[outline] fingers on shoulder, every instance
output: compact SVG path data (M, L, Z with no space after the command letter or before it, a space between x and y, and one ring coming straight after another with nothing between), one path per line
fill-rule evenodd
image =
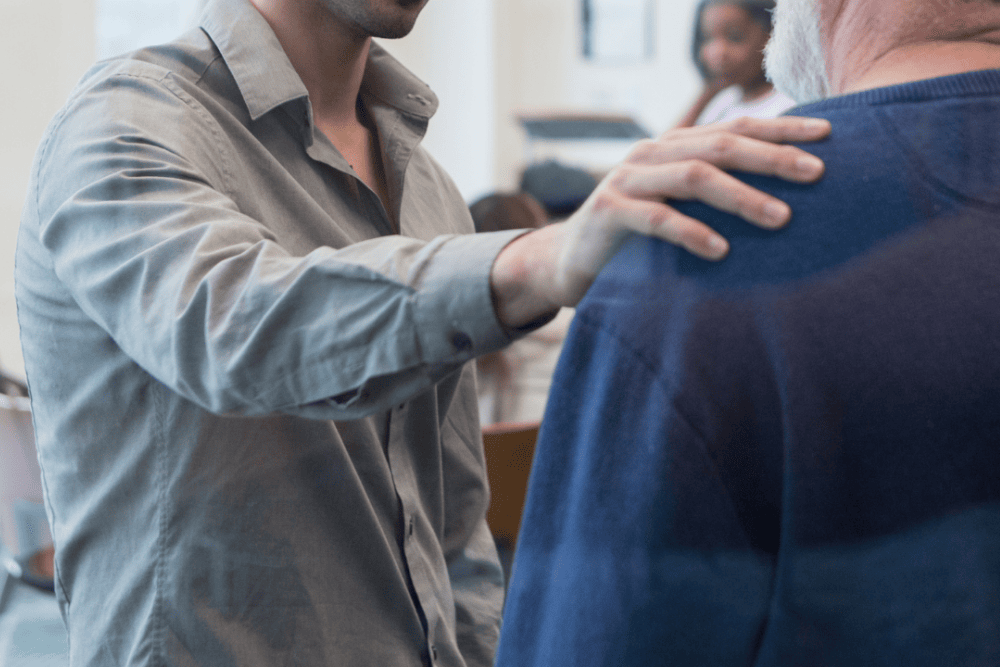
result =
M772 228L786 224L792 213L784 203L754 188L710 163L702 160L686 160L672 163L669 169L638 165L624 166L609 177L609 188L595 195L595 207L606 213L620 208L624 211L652 211L651 224L668 223L679 213L665 204L667 200L697 200L723 211L737 215L745 220L764 227ZM630 200L652 204L654 209L641 204L633 204Z
M746 137L774 143L789 143L814 141L822 138L829 134L831 126L828 120L816 118L793 116L781 116L776 118L764 119L745 117L735 119L719 124L718 128Z
M702 182L707 178L714 177L714 170L693 164L698 161L722 170L739 171L778 177L798 182L810 182L820 177L823 171L822 161L797 147L747 137L727 130L721 125L710 131L686 136L679 140L672 139L653 142L636 147L626 164L633 166L655 166L666 170L679 172L687 178Z
M712 184L724 178L724 172L709 162L702 159L684 159L661 164L622 164L608 176L608 187L595 195L595 205L599 199L603 208L608 209L612 207L623 197L649 200L680 199L695 199L711 188Z
M725 255L728 247L725 241L704 224L683 214L663 201L626 197L613 191L598 194L594 199L595 211L601 211L609 224L613 227L626 231L654 237L682 247L699 256L709 259L718 259Z

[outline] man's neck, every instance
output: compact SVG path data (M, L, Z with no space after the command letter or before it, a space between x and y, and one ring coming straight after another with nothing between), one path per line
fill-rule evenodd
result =
M315 125L335 146L357 175L380 199L393 225L397 225L389 195L389 189L375 131L365 123L359 96L372 38L341 22L317 0L251 0L274 31L286 54L308 91Z
M979 70L1000 68L1000 5L982 0L829 0L821 11L826 23L828 73L833 93L840 94Z
M973 71L1000 68L1000 45L977 43L932 42L905 46L886 53L857 76L842 83L842 92L848 93Z
M357 115L357 102L371 41L370 37L362 34L338 22L322 4L313 0L290 2L279 0L251 0L274 31L292 65L302 80L308 92L315 117L328 124L348 126L359 122Z

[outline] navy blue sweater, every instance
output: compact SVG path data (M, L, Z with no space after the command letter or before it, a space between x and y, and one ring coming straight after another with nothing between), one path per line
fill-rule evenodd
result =
M753 176L745 179L790 203L796 216L786 231L768 233L698 204L682 207L731 239L731 254L721 264L706 263L664 243L634 238L617 255L582 302L561 359L540 437L506 611L498 662L502 667L673 666L1000 666L1000 72L990 70L874 90L803 106L792 113L829 118L834 129L830 140L806 147L826 161L826 177L806 187Z

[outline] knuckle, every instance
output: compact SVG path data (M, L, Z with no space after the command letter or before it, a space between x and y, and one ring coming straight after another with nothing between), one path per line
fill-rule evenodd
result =
M763 120L759 118L753 118L749 116L744 116L734 121L735 125L732 131L744 136L751 137L762 133L765 125L771 122L771 119Z
M680 218L675 224L675 228L673 236L673 242L677 245L686 248L697 247L705 243L706 232L693 224L684 224L688 222Z
M707 243L707 234L695 228L686 228L678 235L678 245L688 249L700 247Z
M648 216L649 232L657 236L663 238L676 245L685 245L689 240L697 239L697 232L690 220L673 209L668 207L663 207L650 211Z
M644 139L636 142L629 150L627 159L632 161L641 162L648 162L656 153L657 142L651 139Z
M736 133L741 134L746 134L752 132L755 126L754 119L744 116L732 120L731 130Z
M752 220L763 219L765 215L766 200L748 195L739 198L738 203L734 212L736 215L745 220Z
M655 233L659 232L664 229L669 230L675 226L673 222L674 218L673 211L667 208L656 208L649 211L647 218L648 227L650 232Z
M775 170L782 168L786 170L795 170L798 159L803 152L793 146L782 146L775 151L772 162L771 167Z
M705 163L698 161L692 161L685 164L682 180L685 186L691 191L697 191L707 183L711 177L710 167Z
M736 139L732 134L719 134L712 138L708 148L708 158L715 163L719 163L731 157L736 145Z
M622 190L626 188L631 180L633 171L628 165L621 165L612 171L607 178L608 185L615 190Z
M599 214L607 212L614 209L617 203L617 198L611 193L606 190L601 190L603 191L596 192L593 197L593 210Z

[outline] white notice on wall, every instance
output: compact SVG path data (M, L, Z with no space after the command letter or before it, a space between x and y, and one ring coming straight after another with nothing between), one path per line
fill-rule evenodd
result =
M586 54L591 60L613 63L632 63L642 61L652 56L652 6L650 0L586 0L588 17L584 27L590 34L585 35Z

